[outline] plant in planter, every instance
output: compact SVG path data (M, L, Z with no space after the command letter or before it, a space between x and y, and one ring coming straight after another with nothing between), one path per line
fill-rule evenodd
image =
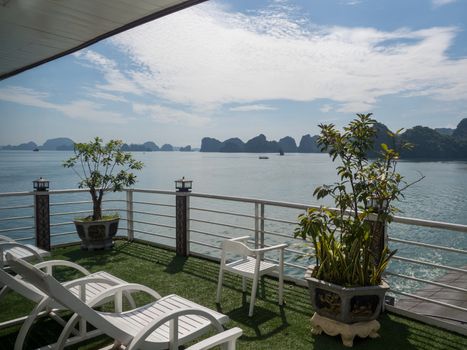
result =
M376 159L369 160L368 155L373 148L376 132L375 127L376 121L371 118L371 114L358 114L356 118L341 132L336 129L334 125L319 125L321 132L318 142L323 151L327 151L333 161L340 161L336 168L339 181L331 185L323 185L316 188L314 194L318 200L328 196L334 200L337 209L330 209L325 207L311 208L304 214L299 217L299 225L295 232L295 236L311 241L312 247L309 257L315 259L315 266L309 268L306 275L314 308L319 315L347 324L373 320L378 317L388 285L382 280L382 275L395 252L387 248L384 229L385 223L390 222L392 216L397 210L393 203L403 198L403 190L422 179L409 183L396 171L399 153L383 143ZM400 133L400 129L393 137Z
M135 160L131 154L121 151L122 141L118 140L111 140L105 144L101 138L97 137L87 143L74 143L74 155L63 163L64 167L73 169L80 179L78 188L88 188L93 202L93 215L83 218L76 218L74 221L78 234L82 240L81 249L110 249L113 245L112 239L117 232L119 219L118 214L110 215L103 215L102 202L104 195L107 191L120 191L124 188L133 185L137 178L130 170L141 170L143 166L142 162Z

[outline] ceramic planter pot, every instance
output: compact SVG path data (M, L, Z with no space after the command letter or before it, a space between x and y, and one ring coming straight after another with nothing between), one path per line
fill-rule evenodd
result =
M310 293L312 305L316 312L320 315L341 322L349 324L353 323L370 321L376 319L379 315L382 309L385 294L389 287L384 281L378 286L358 287L348 288L311 277L312 270L308 269L305 275L308 285Z
M113 238L116 234L118 230L119 218L109 220L89 221L73 220L78 234L82 241L81 247L84 250L112 249L113 245Z

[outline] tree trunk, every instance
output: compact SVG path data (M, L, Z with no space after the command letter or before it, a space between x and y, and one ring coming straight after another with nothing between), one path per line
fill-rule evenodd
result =
M371 248L373 258L373 262L376 266L380 262L384 248L386 247L386 226L384 221L374 221L371 225L372 229Z
M97 196L95 190L92 190L90 191L93 202L93 219L94 221L103 219L102 218L102 207L101 209L102 196Z

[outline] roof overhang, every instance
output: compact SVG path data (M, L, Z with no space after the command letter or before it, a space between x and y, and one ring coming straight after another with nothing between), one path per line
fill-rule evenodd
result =
M207 0L0 0L0 80L7 78L34 67L84 48L106 38L153 20L206 1Z

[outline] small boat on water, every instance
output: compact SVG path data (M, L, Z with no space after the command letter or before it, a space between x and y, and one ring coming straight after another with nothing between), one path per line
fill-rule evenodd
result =
M259 156L259 159L269 159L269 157L265 156Z
M34 152L38 152L40 150L38 148L34 148L33 150Z
M284 155L284 152L281 148L279 151L279 155L282 156Z

